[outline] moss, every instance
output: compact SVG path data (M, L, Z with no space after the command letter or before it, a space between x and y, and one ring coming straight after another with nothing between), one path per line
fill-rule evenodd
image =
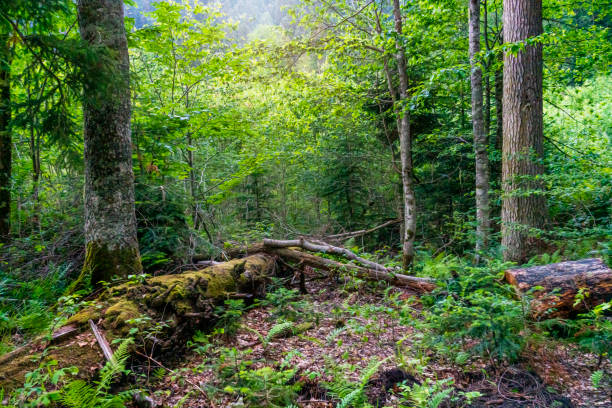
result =
M108 245L93 241L86 244L86 256L82 271L78 280L84 282L85 278L90 276L91 283L95 286L101 281L110 281L115 276L124 277L130 274L137 274L142 272L142 267L138 247L110 248Z
M141 316L141 314L137 306L134 302L127 300L120 300L105 310L105 318L107 323L110 324L110 327L115 328L125 326L128 320L135 319Z
M98 320L101 316L100 310L95 308L91 307L90 308L86 308L80 311L74 315L70 317L66 323L66 325L71 324L75 324L80 326L86 324L90 320Z

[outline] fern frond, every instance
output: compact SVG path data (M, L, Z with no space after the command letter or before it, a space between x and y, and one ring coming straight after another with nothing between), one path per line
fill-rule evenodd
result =
M268 333L265 338L265 344L269 343L273 339L279 337L283 337L291 333L294 326L294 322L283 322L273 326Z
M337 328L331 331L326 338L327 343L331 344L337 337L345 331L346 331L346 327L339 327L341 328Z
M60 393L60 399L63 405L69 408L93 408L97 399L96 397L97 393L95 388L91 385L82 380L76 380L69 383L63 387Z
M347 395L338 403L337 408L346 408L348 407L354 402L361 397L361 394L363 390L362 388L359 388L352 391Z
M105 365L100 372L100 381L98 382L97 389L100 394L105 393L108 389L114 377L125 369L125 365L126 361L129 356L129 347L133 342L130 338L121 342L111 358Z

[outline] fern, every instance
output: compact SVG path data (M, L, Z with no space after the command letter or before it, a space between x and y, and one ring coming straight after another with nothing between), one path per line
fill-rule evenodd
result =
M128 393L124 393L117 395L109 395L108 392L111 384L116 375L124 371L127 358L129 357L129 347L132 341L130 339L122 342L111 358L105 365L100 372L100 379L97 383L89 384L82 380L76 380L69 383L62 388L60 392L60 400L67 408L121 408L125 406L125 401L131 395Z
M326 338L327 343L330 344L341 334L345 331L346 331L346 327L340 327L342 328L337 328L331 331Z
M594 388L599 388L600 385L603 378L604 372L601 370L597 370L591 374L591 382Z
M334 382L327 385L329 392L329 394L340 399L340 401L337 406L339 408L347 408L351 406L361 406L364 402L364 391L366 386L371 378L379 369L382 364L388 360L388 358L381 360L371 360L368 365L361 374L359 382L348 382L342 377L337 377Z
M272 339L285 336L293 332L294 322L283 322L277 324L272 327L268 333L265 338L264 345L267 345Z

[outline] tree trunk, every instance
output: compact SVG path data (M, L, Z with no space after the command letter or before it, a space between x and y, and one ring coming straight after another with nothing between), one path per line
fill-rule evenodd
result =
M506 52L504 56L503 125L502 185L503 189L502 222L502 243L505 260L520 262L525 261L529 256L529 229L543 227L546 216L546 204L540 177L544 171L541 161L543 156L542 44L528 45L517 53ZM504 42L513 43L527 40L542 33L542 0L504 0L503 27Z
M522 295L538 287L533 293L533 299L531 303L531 315L536 318L543 317L571 317L591 309L597 305L612 299L612 271L600 258L586 259L532 267L511 269L505 272L505 279L514 286L518 293ZM576 303L576 296L581 289L589 293Z
M0 37L0 137L0 242L7 240L10 232L10 207L11 169L12 161L11 157L12 149L12 137L10 125L11 117L11 102L10 75L11 53L8 34L2 34Z
M483 113L483 102L482 71L477 60L477 55L480 51L480 0L470 0L469 5L469 50L471 65L471 84L472 114L475 160L475 188L477 221L476 242L476 250L477 254L487 248L490 225L489 200L489 184L488 141L485 131Z
M501 152L503 143L503 61L495 71L495 103L496 125L495 141L494 145L497 152ZM501 175L501 162L499 162L495 168L496 170L496 174ZM503 54L498 56L499 60L503 60Z
M416 204L413 186L412 149L412 141L410 131L410 115L407 104L408 100L408 78L406 67L405 50L403 46L398 44L397 47L396 58L399 77L399 97L400 109L399 126L400 154L402 170L403 201L404 209L404 230L402 256L403 262L403 268L406 269L413 263L415 254L414 244L416 229ZM402 20L399 0L393 0L395 27L396 34L401 38L402 34Z
M133 173L130 118L129 63L122 2L114 0L79 0L77 4L79 25L82 39L94 49L107 48L110 52L108 59L113 59L102 68L109 71L99 72L96 66L91 67L85 86L84 119L85 195L85 223L86 257L81 278L90 275L93 285L103 280L108 281L114 275L123 276L142 272L136 230L136 222L134 202L134 177Z

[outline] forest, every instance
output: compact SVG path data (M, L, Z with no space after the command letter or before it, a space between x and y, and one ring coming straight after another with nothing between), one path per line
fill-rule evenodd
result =
M429 408L612 407L612 3L601 0L0 0L0 406L88 408L251 407L324 408Z

